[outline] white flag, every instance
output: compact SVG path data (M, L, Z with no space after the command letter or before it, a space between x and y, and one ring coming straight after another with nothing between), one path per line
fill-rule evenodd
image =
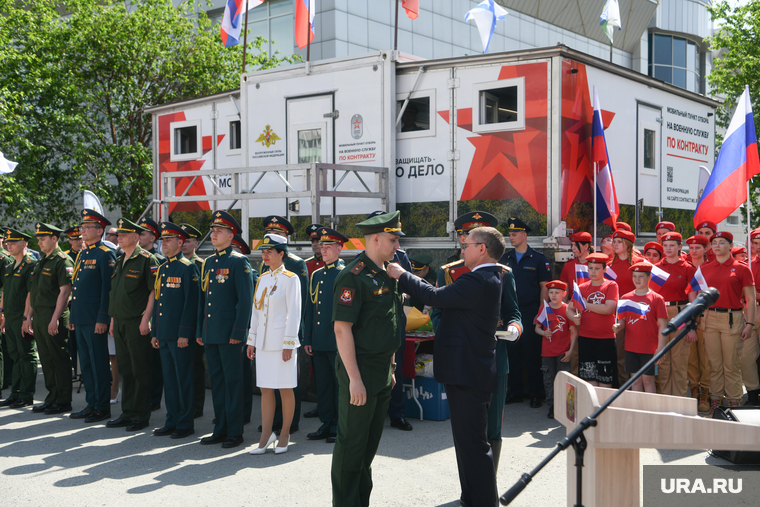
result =
M103 213L103 209L99 199L94 193L85 189L83 199L83 208L90 209L95 211L102 215Z
M485 0L474 8L467 12L465 19L466 24L471 19L475 21L480 34L481 39L484 49L483 53L487 53L490 42L496 27L496 21L504 20L508 13L504 8L494 3L494 0Z
M603 11L600 17L600 24L609 39L611 44L613 43L613 34L614 26L621 30L621 20L618 0L607 0Z
M18 164L9 160L5 158L2 152L0 152L0 173L7 174L12 172Z

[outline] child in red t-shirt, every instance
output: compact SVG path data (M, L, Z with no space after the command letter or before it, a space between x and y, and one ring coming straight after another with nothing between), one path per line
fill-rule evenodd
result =
M616 333L626 328L625 357L625 367L628 374L633 375L638 371L660 350L666 345L666 339L662 334L668 320L667 308L663 297L649 288L649 283L651 276L652 265L647 262L638 262L629 268L635 289L622 296L618 304L618 311L617 322L612 329ZM656 367L652 366L632 384L631 390L656 393Z
M554 314L547 329L536 318L536 333L542 337L542 369L547 404L549 405L548 418L554 419L553 390L554 379L558 371L570 371L570 362L577 337L577 327L566 315L567 304L562 301L566 293L567 284L559 280L555 280L545 284L548 290L549 304Z

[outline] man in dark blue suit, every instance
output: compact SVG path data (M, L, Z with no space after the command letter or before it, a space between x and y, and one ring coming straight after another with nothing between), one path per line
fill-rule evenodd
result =
M425 304L443 310L434 345L435 379L444 384L450 408L452 430L462 491L461 502L467 506L498 506L498 498L492 449L487 436L487 411L493 393L497 392L496 345L496 332L501 313L502 289L503 277L508 277L512 288L511 272L496 263L507 248L502 234L493 227L480 227L472 230L462 246L465 264L471 271L458 277L455 282L444 287L435 288L423 282L397 265L389 264L388 271L391 276L399 279L399 289ZM514 327L513 332L519 333L519 316L507 320L506 327Z

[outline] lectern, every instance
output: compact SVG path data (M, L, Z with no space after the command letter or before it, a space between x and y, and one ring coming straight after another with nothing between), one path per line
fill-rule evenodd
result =
M583 503L584 507L640 507L640 448L673 449L701 449L758 450L760 446L760 426L703 418L698 416L696 399L630 391L626 391L611 404L597 419L597 426L588 428L584 433L587 441L582 480ZM566 372L558 372L554 385L554 418L566 427L568 433L603 404L617 390L595 387ZM576 499L576 472L574 452L567 449L567 506L572 507Z

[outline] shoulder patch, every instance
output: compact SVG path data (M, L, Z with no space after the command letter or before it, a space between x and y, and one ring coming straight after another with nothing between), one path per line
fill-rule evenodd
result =
M354 288L346 287L342 287L340 291L340 295L338 299L338 303L347 306L352 306L355 290Z
M140 253L143 257L149 258L151 256L150 252L149 252L145 250L141 250Z
M99 248L100 249L103 251L109 252L113 251L111 249L104 245L100 245Z
M26 261L27 264L32 264L33 260L31 258L27 258Z
M350 272L351 272L351 274L357 275L363 270L365 266L365 262L358 262L354 267Z
M184 258L179 259L182 264L187 266L192 265L192 262L187 259L188 258L182 257Z
M291 278L297 275L296 274L288 270L283 270L282 274L283 273L286 276L290 278Z
M452 268L457 267L464 264L464 260L460 258L460 260L455 261L445 265L441 266L441 269L448 269Z

